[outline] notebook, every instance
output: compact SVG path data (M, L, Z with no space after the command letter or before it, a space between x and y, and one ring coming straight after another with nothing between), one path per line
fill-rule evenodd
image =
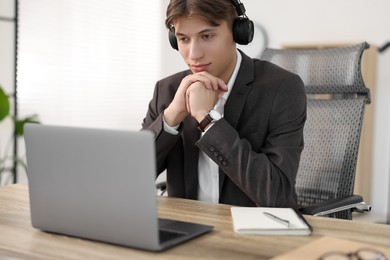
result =
M243 234L266 235L311 235L311 227L305 220L302 215L299 214L291 208L260 207L231 207L232 220L235 232Z
M156 169L154 139L153 135L147 131L129 131L96 129L32 124L25 124L25 138L32 227L45 231L94 240L153 251L161 251L211 231L213 227L206 225L162 219L158 219L155 183Z

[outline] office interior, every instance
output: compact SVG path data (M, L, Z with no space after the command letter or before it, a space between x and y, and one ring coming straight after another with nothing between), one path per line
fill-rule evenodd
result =
M0 85L11 94L17 85L18 112L21 116L37 113L43 123L52 124L129 129L140 129L156 80L186 68L178 52L170 47L164 25L165 9L169 0L151 1L117 1L111 5L109 1L96 2L55 0L51 1L31 0L18 0L19 21L17 42L15 34L15 0L0 0ZM390 0L375 0L371 1L355 0L281 1L243 0L248 17L256 23L256 33L254 41L250 46L237 46L254 57L260 57L263 48L283 48L305 46L340 46L366 41L371 45L368 69L370 73L371 104L367 106L369 117L370 131L361 134L369 136L369 143L358 158L363 165L357 177L356 191L363 194L365 201L372 205L372 212L356 217L357 221L387 223L390 216L390 125L388 96L390 98L390 49L379 51L390 39L388 11L390 7ZM0 123L0 149L7 142L12 129L10 119ZM17 182L28 182L22 168L18 174ZM24 155L23 140L18 140L18 154ZM15 47L17 43L17 69L15 74ZM120 61L112 60L110 54ZM39 92L34 89L40 85Z

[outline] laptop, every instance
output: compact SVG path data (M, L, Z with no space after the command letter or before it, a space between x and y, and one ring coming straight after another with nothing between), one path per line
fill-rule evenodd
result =
M166 219L159 219L157 215L157 198L155 185L156 169L154 137L150 131L128 131L31 124L26 124L24 129L32 226L40 230L130 247L153 251L161 251L206 233L212 230L212 226Z

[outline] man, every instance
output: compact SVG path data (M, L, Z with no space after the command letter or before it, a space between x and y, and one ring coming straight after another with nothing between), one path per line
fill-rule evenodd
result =
M169 196L201 200L211 202L247 206L298 207L294 185L301 152L303 148L303 129L306 118L306 97L303 83L299 77L270 63L250 58L236 48L237 21L240 11L240 1L220 0L171 0L167 9L166 25L173 35L173 47L177 48L189 69L158 81L143 124L143 129L154 131L158 173L167 170L167 187Z

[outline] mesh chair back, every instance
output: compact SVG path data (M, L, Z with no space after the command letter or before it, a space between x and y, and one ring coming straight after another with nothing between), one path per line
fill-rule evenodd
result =
M307 111L307 119L304 130L305 147L302 153L296 181L296 187L298 198L298 203L302 206L306 206L331 199L349 196L353 193L359 144L365 105L370 102L369 90L365 87L361 72L361 59L364 49L368 48L367 42L357 45L346 47L323 49L295 50L287 49L266 49L262 56L262 60L267 60L299 75L304 82L308 96ZM352 211L343 211L331 216L339 218L352 219Z

